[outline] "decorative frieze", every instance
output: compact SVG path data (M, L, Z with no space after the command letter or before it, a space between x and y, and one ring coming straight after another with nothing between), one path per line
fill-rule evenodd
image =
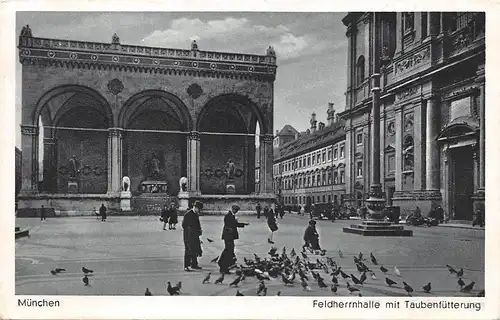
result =
M395 98L395 102L398 103L402 101L417 95L420 94L421 90L421 86L420 85L416 85L418 86L411 87L400 92L396 93Z
M27 125L21 125L21 131L22 135L38 135L39 133L39 129L37 126Z
M394 72L396 74L405 72L430 59L430 47L426 47L425 49L406 58L402 60L395 63Z

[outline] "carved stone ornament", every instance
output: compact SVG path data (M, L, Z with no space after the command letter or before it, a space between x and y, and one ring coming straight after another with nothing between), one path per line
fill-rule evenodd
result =
M118 79L117 78L110 80L107 85L108 91L115 95L117 95L123 91L124 87L123 83Z
M395 62L394 72L395 74L400 73L412 68L417 65L430 58L430 47L427 47L426 49L411 56L396 63Z
M198 84L194 83L187 88L187 93L194 99L196 99L202 95L203 91L203 90Z
M403 100L407 98L417 94L419 92L420 86L414 86L416 87L412 87L405 90L396 94L396 100L398 101Z
M395 128L395 123L396 122L393 121L389 122L389 123L387 127L387 131L390 136L392 136L396 133Z
M189 139L192 140L200 140L200 136L199 132L195 131L193 131L189 133Z
M21 125L21 133L24 135L38 135L39 131L37 126L33 126Z
M404 124L404 130L407 131L411 131L413 127L413 114L410 113L405 115Z

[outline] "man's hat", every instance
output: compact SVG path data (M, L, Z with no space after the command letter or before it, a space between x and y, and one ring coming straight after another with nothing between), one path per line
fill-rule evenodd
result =
M232 207L232 211L235 211L236 212L240 210L240 207L237 205L233 205Z
M197 200L196 200L193 205L193 207L196 207L200 209L203 209L203 203Z
M310 220L309 223L311 225L316 225L316 221L314 220Z

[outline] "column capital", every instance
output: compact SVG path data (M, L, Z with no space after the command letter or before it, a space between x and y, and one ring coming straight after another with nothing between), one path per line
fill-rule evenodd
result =
M263 134L265 135L260 135L260 136L263 141L263 142L268 144L273 142L274 138L275 137L271 134Z
M189 137L188 135L189 140L193 140L198 141L200 140L200 133L197 131L193 131L189 132Z
M28 125L21 125L21 131L22 135L38 135L39 133L39 128L38 126Z
M44 145L54 145L55 143L55 139L53 138L44 138L43 141Z
M109 128L109 134L112 138L114 136L122 138L120 137L122 137L123 129L124 128Z

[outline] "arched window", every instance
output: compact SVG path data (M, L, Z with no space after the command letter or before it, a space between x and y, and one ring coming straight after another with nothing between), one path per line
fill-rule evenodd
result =
M359 85L362 83L365 78L365 60L364 56L360 56L358 59L356 67L356 84Z

